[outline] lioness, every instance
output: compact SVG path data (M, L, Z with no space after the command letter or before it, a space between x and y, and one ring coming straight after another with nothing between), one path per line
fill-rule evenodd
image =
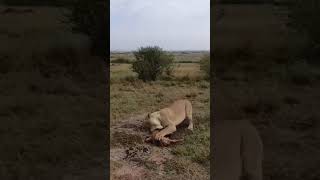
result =
M245 120L223 120L215 123L214 133L214 143L215 149L213 153L214 159L214 170L215 168L214 177L215 180L262 180L262 171L263 149L263 145L259 135L257 131L253 125L249 121Z
M192 106L190 101L186 100L178 100L174 102L168 107L152 113L148 114L145 120L145 124L150 130L152 132L156 130L161 130L155 135L155 139L160 141L162 139L167 135L172 133L176 131L176 126L183 122L186 119L188 123L188 129L192 131L193 130L192 113Z
M246 103L253 98L251 93L246 93L250 90L238 88L240 89L235 88L234 84L229 82L223 81L216 79L214 87L216 87L213 96L213 106L211 106L211 111L213 114L213 129L211 130L213 143L213 151L211 151L213 160L213 174L214 180L263 180L263 143L258 130L251 122L246 113L243 112L244 101Z

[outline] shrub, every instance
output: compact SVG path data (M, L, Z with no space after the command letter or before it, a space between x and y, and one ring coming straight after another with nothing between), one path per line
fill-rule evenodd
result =
M108 9L108 5L107 1L97 0L72 0L72 4L67 7L67 11L68 10L64 16L64 24L65 22L69 28L71 24L72 32L87 35L89 39L91 45L90 50L91 55L94 57L86 60L87 67L90 67L90 71L94 69L96 70L91 73L88 73L81 77L82 79L85 78L90 77L92 82L100 82L109 83L109 73L105 73L108 72L109 66L106 65L108 59L109 52L108 47L108 43L109 34L107 33L109 28L108 25L109 20Z
M65 18L64 23L67 23L68 25L72 24L72 31L78 33L82 33L88 36L92 42L92 53L97 56L104 58L108 55L107 47L108 33L106 33L109 27L107 22L109 22L108 11L108 6L106 1L98 0L76 0L68 7L69 13L65 14ZM100 23L104 21L106 23Z
M132 67L134 72L138 73L138 78L144 81L153 81L155 80L164 73L170 75L172 71L173 59L175 58L170 54L168 54L159 47L157 46L153 46L155 47L142 47L137 50L139 51L134 52L134 54L136 59L133 63Z
M210 55L206 55L202 57L200 61L200 69L205 72L207 78L210 78Z

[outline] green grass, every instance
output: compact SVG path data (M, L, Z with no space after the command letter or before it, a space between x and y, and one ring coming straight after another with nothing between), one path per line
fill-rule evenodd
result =
M160 80L179 81L201 81L205 78L205 73L200 70L200 66L199 63L175 63L174 66L173 72L171 77L165 76L160 77ZM132 66L131 64L121 63L112 63L110 71L111 73L111 82L114 83L125 81L137 81L137 74L132 71Z
M73 166L87 166L93 156L98 157L102 157L103 150L98 150L101 148L99 144L103 143L104 139L105 119L105 106L100 99L104 96L93 98L96 92L92 91L85 92L89 89L82 88L80 84L60 78L54 80L43 78L41 82L34 79L24 78L27 81L23 81L18 79L2 83L0 91L8 95L1 95L2 102L0 101L2 125L0 128L2 145L1 152L3 162L8 164L5 169L23 177L19 169L15 169L18 164L28 176L40 176L44 178L50 178L43 175L52 174L52 169L56 168L55 164L62 168L66 162L78 162ZM39 166L43 166L43 170L31 169ZM2 178L10 175L8 174L1 174ZM28 164L37 164L37 166L29 166ZM45 84L46 80L52 84ZM100 85L97 89L105 87ZM19 84L18 88L13 84ZM63 83L68 81L68 85ZM10 77L14 76L11 73ZM32 73L25 73L27 75ZM40 173L42 171L43 177Z
M195 127L196 127L193 133L192 134L185 137L183 146L177 146L171 151L175 154L181 157L183 157L187 158L204 166L204 167L208 167L210 164L210 118L209 114L205 114L203 115L194 117L196 124L195 122Z
M34 177L40 179L63 179L62 171L65 175L73 172L79 172L80 168L87 169L97 165L97 160L105 158L105 151L101 145L105 144L105 135L106 121L104 96L106 92L104 74L97 58L91 56L87 51L86 37L66 31L67 27L59 22L62 9L46 7L32 8L36 13L13 15L9 14L1 16L0 35L1 40L11 42L0 46L0 97L0 117L1 121L0 132L1 147L0 152L1 165L0 178L5 179L24 179L28 177ZM11 36L6 32L14 32L16 36Z
M195 81L192 78L187 80L181 81L184 77L182 73L188 73L189 71L191 77L197 78L202 76L202 74L193 74L196 73L200 73L199 70L195 71L189 67L182 71L177 73L177 77L169 80L160 80L155 82L145 83L141 81L136 79L131 73L128 66L122 63L121 66L116 66L113 70L111 66L111 79L113 80L111 86L111 118L112 122L120 118L124 118L125 115L129 116L133 113L137 114L146 111L150 111L155 110L161 106L179 98L186 98L197 99L198 97L196 97L201 91L205 90L204 95L198 96L202 98L208 98L209 96L208 92L209 84L203 80ZM195 66L196 69L200 67ZM115 69L122 69L118 71Z
M175 158L168 160L165 164L164 169L166 173L166 177L169 179L182 179L180 178L187 179L194 179L192 178L201 179L210 179L209 166L208 166L205 168L201 166L200 166L196 163L180 157L175 157Z
M189 99L192 103L195 122L194 133L184 135L185 141L181 144L171 147L175 160L169 160L164 167L170 167L165 170L168 177L180 177L190 178L199 177L208 178L209 172L210 133L209 124L210 124L209 111L210 102L209 97L210 83L204 79L204 74L200 69L199 63L176 63L172 77L162 77L158 80L153 82L145 82L138 80L135 74L130 69L131 64L120 64L111 66L111 77L112 81L111 85L110 98L111 125L117 124L118 120L125 119L134 116L158 110L167 106L175 100L180 99ZM125 133L119 133L111 137L111 148L131 146L137 144L142 144L141 139L134 137L130 137L130 141ZM149 164L145 164L146 168L152 171L158 169ZM188 163L188 167L184 166Z
M174 55L176 64L177 63L198 63L203 55L209 54L210 53L205 51L201 52L193 52L189 51L191 52L168 52ZM117 60L120 59L125 59L130 61L134 61L135 59L135 58L132 52L116 53L118 52L111 52L110 59L111 63L117 63Z

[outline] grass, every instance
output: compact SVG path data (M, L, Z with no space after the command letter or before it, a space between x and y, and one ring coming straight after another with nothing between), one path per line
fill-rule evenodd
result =
M110 140L111 138L110 146L113 147L122 146L126 146L128 147L133 146L138 144L142 144L144 141L139 135L127 134L123 132L116 132L112 134Z
M110 72L110 79L115 82L119 80L124 80L129 77L135 77L136 75L137 74L133 72L131 68L132 65L130 64L119 64L113 63L115 64L111 65Z
M210 118L209 114L205 114L201 115L196 114L194 118L196 123L195 124L196 128L197 127L192 134L185 137L184 145L182 146L177 146L172 150L174 154L175 154L181 157L188 158L193 161L203 165L205 167L209 167L210 165Z
M179 157L177 157L166 162L165 165L165 171L168 178L169 179L191 179L195 178L198 179L209 179L209 175L207 171L202 167L197 165L198 164Z
M1 147L0 152L1 165L0 178L5 179L25 179L30 176L36 179L63 179L64 175L82 172L78 169L87 169L98 166L105 157L105 152L101 145L105 143L105 105L103 101L105 92L104 75L101 67L96 58L91 56L88 52L87 38L81 35L70 33L65 25L60 23L61 13L64 9L45 7L27 7L33 9L34 13L20 14L6 14L0 17L1 22L0 29L0 39L9 43L0 46L0 63L2 67L0 71L0 117L1 121L0 132ZM6 7L0 7L1 12ZM7 33L14 32L14 36Z
M259 131L264 145L263 179L313 179L317 174L313 172L317 167L316 163L320 159L315 155L320 152L320 148L316 145L319 141L319 112L314 108L319 106L318 98L320 68L295 58L297 54L305 44L305 39L300 36L295 37L290 34L291 30L284 26L286 22L286 10L281 8L268 5L231 5L219 6L225 10L225 15L216 26L215 37L215 60L216 75L218 80L214 95L215 99L216 119L249 119Z
M188 81L202 80L204 75L204 74L200 69L200 65L197 63L175 63L174 67L173 76L174 77L161 77L162 80L179 80ZM123 81L130 81L136 79L135 81L137 81L137 74L132 71L132 66L131 64L121 63L112 63L110 71L111 73L111 81L116 83L122 80Z
M140 113L144 111L150 111L155 110L156 106L160 106L168 103L178 98L187 98L191 93L191 97L196 95L204 88L209 89L208 83L202 81L196 82L189 78L200 79L202 75L197 64L193 66L188 64L183 64L174 71L174 76L172 80L160 80L155 82L145 83L136 79L132 71L130 71L130 65L126 64L123 64L112 67L111 68L111 79L113 83L111 85L111 95L110 93L111 100L111 122L115 119L123 118L126 114L128 115L133 112ZM182 81L180 80L188 76L188 81ZM129 77L134 77L131 79L125 79ZM150 107L150 110L146 109ZM205 93L207 96L209 95Z
M169 52L173 54L175 58L175 62L180 63L198 63L201 59L201 58L204 54L208 54L209 53L205 51L201 52L194 52L190 51L186 52L182 52L178 51L180 52ZM133 61L135 58L132 52L121 52L123 53L115 52L111 52L110 59L111 63L117 63L118 59L123 59L131 61Z
M271 5L248 5L229 4L227 5L219 5L219 9L224 9L225 14L219 22L216 27L215 32L215 46L220 48L229 50L244 46L248 41L251 42L253 47L255 47L254 51L261 51L259 50L268 51L269 54L273 52L279 47L286 46L286 28L281 20L281 16L279 19L275 14L275 7Z
M58 165L62 168L66 162L78 162L72 166L89 166L85 162L90 163L92 156L103 157L99 153L100 145L104 139L105 119L103 114L105 106L99 99L103 97L92 98L91 94L95 92L85 92L86 89L80 87L72 81L67 81L69 84L62 85L65 79L61 78L53 80L44 78L42 82L38 82L34 85L34 79L24 78L29 81L23 82L17 78L17 81L3 82L7 84L0 90L4 93L1 97L1 117L3 125L0 131L3 135L1 139L2 144L1 153L4 155L2 159L4 163L13 163L5 167L9 170L22 177L25 176L13 168L22 161L25 164L20 165L29 176L40 176L39 172L33 170L27 163L37 164L43 167L42 171L43 176L52 173L52 169L54 164ZM37 88L37 92L29 88L31 84ZM50 86L54 87L57 85L58 90L51 89ZM47 80L53 84L42 84ZM6 177L10 174L2 174L2 177ZM91 143L96 144L92 146L86 146ZM83 107L86 103L90 108ZM13 85L20 84L20 88ZM63 170L59 168L58 171Z
M145 82L138 80L136 76L130 68L131 64L114 64L111 68L111 85L110 98L111 126L117 124L118 120L124 119L149 112L155 111L168 105L178 99L189 99L192 103L195 122L195 130L193 134L186 135L184 143L176 146L172 148L172 152L175 156L174 159L166 163L164 167L167 168L165 179L186 177L184 178L200 178L205 179L209 177L209 172L210 132L209 126L210 122L209 113L209 93L210 83L204 79L204 74L200 69L199 63L181 63L177 62L174 67L174 71L172 77L162 77L158 80L154 82ZM131 136L128 142L128 137L124 134L118 134L111 138L111 149L119 146L126 147L136 144L142 144L141 140ZM147 163L144 163L146 168L155 172L158 168ZM190 163L189 168L185 167L185 163Z

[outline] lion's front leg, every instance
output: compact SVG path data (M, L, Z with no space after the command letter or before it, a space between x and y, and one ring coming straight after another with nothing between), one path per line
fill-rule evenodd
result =
M155 135L155 139L160 141L162 139L167 135L172 133L176 131L176 126L174 125L171 125L167 126L167 127L163 129Z

